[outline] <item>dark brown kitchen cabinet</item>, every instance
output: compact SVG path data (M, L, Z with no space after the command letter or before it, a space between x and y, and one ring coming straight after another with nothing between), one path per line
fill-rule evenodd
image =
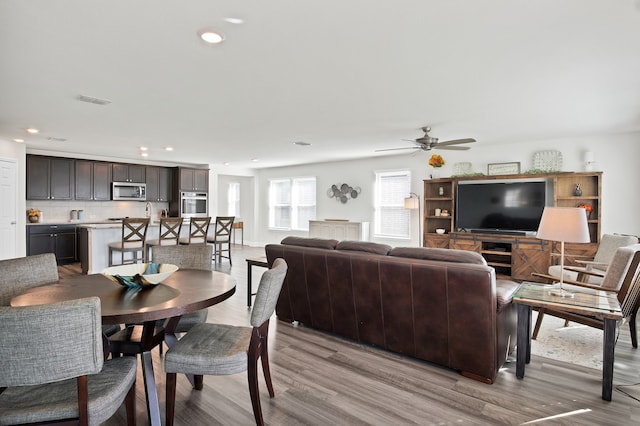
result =
M54 253L58 264L72 263L77 261L77 248L76 225L27 225L27 256L46 253Z
M131 164L116 163L112 163L112 171L113 181L118 182L124 182L145 183L146 166Z
M91 161L89 160L75 160L75 172L76 176L75 183L75 200L111 200L111 163Z
M29 200L70 200L74 199L75 163L73 159L30 155L29 155L27 156L26 187L26 198Z
M171 187L171 169L164 167L146 166L146 173L147 201L153 201L166 202L170 201Z
M208 191L209 171L208 169L179 168L179 186L181 191Z

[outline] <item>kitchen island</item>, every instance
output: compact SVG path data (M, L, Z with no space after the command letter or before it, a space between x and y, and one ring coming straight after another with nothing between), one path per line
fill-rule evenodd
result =
M99 273L109 266L109 251L108 244L114 242L120 241L122 236L122 224L118 220L111 223L99 223L78 225L78 241L79 258L83 274L90 274ZM150 223L147 232L147 240L159 238L159 221L154 221ZM189 230L188 221L187 225L182 227L181 236L188 237ZM114 253L114 260L116 264L120 263L120 254Z

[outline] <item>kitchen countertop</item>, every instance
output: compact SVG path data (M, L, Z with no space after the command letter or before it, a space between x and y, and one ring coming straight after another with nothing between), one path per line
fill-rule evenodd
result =
M84 227L97 228L104 228L115 227L120 228L122 225L120 220L110 220L106 219L104 220L77 220L61 221L39 222L35 223L27 222L26 225L29 226L36 226L41 225L45 226L62 225L75 225ZM150 226L158 225L161 222L158 220L153 220L150 222Z

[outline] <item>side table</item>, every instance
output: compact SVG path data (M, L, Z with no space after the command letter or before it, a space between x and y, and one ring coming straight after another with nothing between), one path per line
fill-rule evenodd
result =
M257 266L267 268L269 267L266 256L261 257L253 258L246 258L247 266L247 306L250 307L252 303L252 296L256 294L252 292L252 267Z
M603 354L603 370L602 399L610 401L612 397L614 354L616 322L622 319L621 307L615 294L603 291L588 293L576 292L573 298L565 298L552 295L550 286L535 284L523 283L513 297L513 302L517 304L517 353L516 378L523 379L525 372L525 365L530 362L531 352L531 313L533 307L544 308L551 308L579 314L584 314L603 319L604 323Z

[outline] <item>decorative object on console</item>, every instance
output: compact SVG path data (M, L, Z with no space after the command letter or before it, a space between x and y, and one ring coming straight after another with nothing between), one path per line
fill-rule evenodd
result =
M488 164L488 175L501 175L520 174L520 162L508 162L506 163L496 163Z
M441 155L436 154L432 154L428 161L429 165L435 168L439 168L446 164L445 161Z
M533 170L540 170L546 172L557 172L562 170L563 160L561 152L556 150L547 150L534 153L533 158Z
M586 215L583 214L580 208L562 207L545 207L537 233L537 238L546 240L557 241L561 242L560 265L560 271L564 270L564 246L565 242L576 243L590 243L590 237ZM559 287L557 290L552 291L553 295L561 297L572 297L575 295L563 289L563 275L561 273Z
M422 238L421 225L422 219L420 205L420 197L415 193L411 192L408 197L404 198L404 207L407 209L418 209L419 225L419 230L418 234L420 239ZM422 242L419 242L419 245L422 246Z
M345 183L340 184L334 184L328 189L327 194L329 198L334 198L338 201L344 204L351 198L357 198L361 191L361 187L353 187Z
M42 213L40 210L36 209L29 209L27 213L28 215L29 222L34 223L41 223L42 221Z
M589 219L593 210L593 208L591 204L586 203L582 203L577 206L577 207L585 210L587 220Z
M577 183L575 186L574 195L577 196L582 196L582 188L580 183Z

